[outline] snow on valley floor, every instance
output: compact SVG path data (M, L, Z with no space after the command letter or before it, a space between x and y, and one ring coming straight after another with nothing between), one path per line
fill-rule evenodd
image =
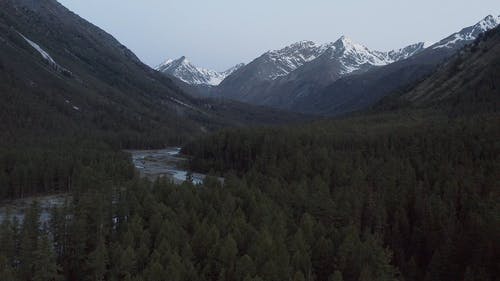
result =
M36 200L40 209L40 222L43 224L49 222L51 209L54 207L60 207L71 201L71 196L67 194L60 194L58 195L36 196L13 200L8 201L0 202L0 222L1 224L7 215L10 218L16 217L21 223L24 219L25 213L30 207L33 202Z

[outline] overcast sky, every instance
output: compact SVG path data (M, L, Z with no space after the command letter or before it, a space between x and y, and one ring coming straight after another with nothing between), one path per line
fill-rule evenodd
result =
M310 40L320 43L331 42L344 35L372 49L389 50L422 41L437 41L462 28L473 24L489 14L500 15L500 0L346 0L342 1L334 0L58 0L64 5L81 16L110 33L139 56L147 64L155 66L168 58L175 58L185 55L196 65L221 71L240 62L247 63L267 50L276 49L300 40Z

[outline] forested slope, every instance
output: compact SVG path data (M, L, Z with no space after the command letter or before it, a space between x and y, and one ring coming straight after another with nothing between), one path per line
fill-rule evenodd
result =
M404 106L417 108L430 107L445 109L455 115L470 114L481 112L498 112L500 107L500 29L498 27L483 34L472 44L466 47L458 54L438 69L429 77L411 87L405 92L396 93L379 104L379 108L390 108L391 104L397 108Z

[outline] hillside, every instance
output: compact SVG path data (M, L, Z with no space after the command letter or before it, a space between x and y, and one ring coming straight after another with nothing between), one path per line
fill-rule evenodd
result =
M85 132L104 135L121 143L123 147L157 145L161 143L174 142L224 126L245 124L246 120L239 120L239 115L221 115L217 110L220 102L201 101L190 97L170 79L145 65L129 50L107 33L74 14L54 0L31 1L27 0L7 0L0 3L0 27L1 31L0 48L0 81L2 104L2 129L14 130L13 135L20 135L22 127L25 133L36 135L37 130L46 134L71 134ZM286 122L286 114L269 111L269 115ZM256 123L268 123L264 118L257 117ZM253 112L252 106L242 110L249 114ZM241 107L234 111L242 111Z
M465 48L451 60L442 66L432 75L418 84L408 92L402 94L396 98L399 103L416 107L427 107L429 106L450 108L456 114L464 113L472 111L489 112L497 112L500 108L500 28L497 27L481 36L471 45Z

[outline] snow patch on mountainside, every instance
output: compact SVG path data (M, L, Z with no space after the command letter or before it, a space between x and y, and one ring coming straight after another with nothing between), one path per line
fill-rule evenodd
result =
M391 61L394 62L406 59L422 51L429 46L431 46L427 43L423 42L419 42L397 50L393 50L386 53L386 54Z
M340 70L340 74L345 75L359 70L362 66L367 65L380 66L388 64L391 62L388 57L382 52L372 51L363 45L356 43L347 37L343 36L331 46L330 57L331 61L339 61L343 69Z
M365 46L355 42L346 36L343 36L334 43L326 44L327 47L326 52L328 55L331 62L339 62L342 68L339 74L344 75L357 71L368 66L382 66L393 63L400 60L406 59L416 54L425 49L424 43L418 43L397 50L393 50L388 52L376 51L371 50Z
M267 59L274 65L274 69L270 69L268 79L273 80L279 77L285 76L299 67L315 59L323 53L326 49L323 45L317 45L311 41L301 41L278 50L269 51L262 56L263 59Z
M48 61L51 66L58 68L60 67L50 55L36 43L32 41L22 34L20 33L18 33L19 35L37 51L41 54L44 59Z
M189 84L198 85L207 85L216 86L220 84L226 77L243 66L245 64L239 64L223 72L219 72L195 66L184 56L176 60L168 59L163 63L156 67L156 70L173 76Z
M433 49L446 48L453 48L459 43L461 43L474 40L482 33L492 29L500 25L500 16L494 16L490 15L485 18L473 26L462 29L461 31L453 34L437 43L433 47Z
M30 46L38 52L49 65L51 68L59 73L64 75L67 77L73 77L73 73L67 69L63 67L62 67L50 56L48 52L44 50L41 46L28 38L19 32L17 32Z

